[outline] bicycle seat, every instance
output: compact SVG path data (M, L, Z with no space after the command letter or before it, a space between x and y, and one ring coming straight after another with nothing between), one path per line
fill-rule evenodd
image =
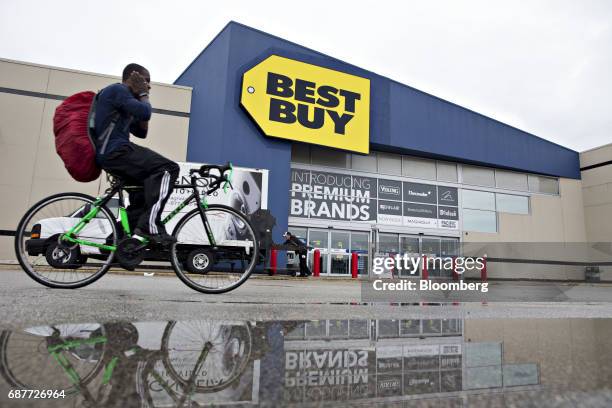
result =
M126 190L136 190L145 188L141 185L135 184L133 181L125 179L118 175L105 170L107 180L112 187L119 185Z

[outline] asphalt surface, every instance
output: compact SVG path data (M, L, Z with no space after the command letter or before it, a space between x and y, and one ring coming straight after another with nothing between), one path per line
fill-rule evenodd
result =
M192 291L171 274L108 274L89 287L73 290L50 289L37 284L21 271L6 267L0 271L0 407L106 407L247 406L335 407L339 406L432 407L612 407L612 302L602 302L612 290L609 284L558 284L530 282L491 282L491 287L509 301L441 303L401 305L395 302L363 303L360 283L352 280L253 277L236 291L219 295L207 295ZM57 391L55 397L34 398L42 390ZM33 391L28 394L14 394L22 389ZM549 301L523 301L531 298Z
M194 318L228 318L246 320L287 320L358 317L363 318L424 318L428 317L497 318L599 318L612 317L612 302L602 302L609 292L612 300L612 284L570 284L571 292L580 293L580 301L566 302L480 302L418 306L398 306L389 302L362 304L360 282L348 279L344 280L316 278L280 278L254 277L237 289L226 294L208 295L193 291L172 274L160 274L150 277L139 274L107 274L90 286L73 290L49 289L35 282L20 270L0 270L0 326L14 328L32 324L120 320L138 321L157 320L176 320ZM541 283L506 283L490 283L503 286L506 292L516 293L516 300L524 299L524 294L549 285Z

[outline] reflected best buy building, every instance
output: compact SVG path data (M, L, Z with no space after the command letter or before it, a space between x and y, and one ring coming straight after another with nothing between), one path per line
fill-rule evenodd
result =
M612 144L581 154L439 98L323 54L231 21L184 71L166 93L153 94L155 107L161 107L151 122L156 148L176 160L215 163L230 161L241 167L269 169L268 206L277 221L273 236L277 243L287 228L323 253L322 274L350 274L350 252L360 253L360 272L366 272L368 245L375 241L378 252L395 253L453 254L459 242L577 242L612 241ZM522 269L525 277L583 279L584 268L568 265L551 277L534 265ZM489 277L506 276L510 272L501 264L490 267ZM179 106L190 104L190 109L162 109L168 100L180 99ZM170 124L159 119L169 112L180 118ZM75 189L73 184L58 186L59 191ZM8 219L0 228L13 229Z

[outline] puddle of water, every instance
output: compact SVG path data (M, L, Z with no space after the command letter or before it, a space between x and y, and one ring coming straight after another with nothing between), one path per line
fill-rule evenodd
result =
M64 324L32 327L0 333L0 406L45 406L156 407L225 405L299 406L320 404L448 407L545 406L612 406L612 319L531 319L487 320L463 319L351 320L283 321L239 321L211 320ZM55 397L41 399L41 390L56 390ZM35 390L18 399L15 390Z

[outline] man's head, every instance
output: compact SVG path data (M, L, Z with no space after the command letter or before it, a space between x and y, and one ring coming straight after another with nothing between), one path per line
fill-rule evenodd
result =
M283 236L286 240L287 239L291 237L291 233L287 231L283 234Z
M132 72L137 72L144 77L147 82L150 82L150 74L148 70L144 67L138 64L134 63L129 63L124 69L122 75L122 82L126 82L130 76Z

